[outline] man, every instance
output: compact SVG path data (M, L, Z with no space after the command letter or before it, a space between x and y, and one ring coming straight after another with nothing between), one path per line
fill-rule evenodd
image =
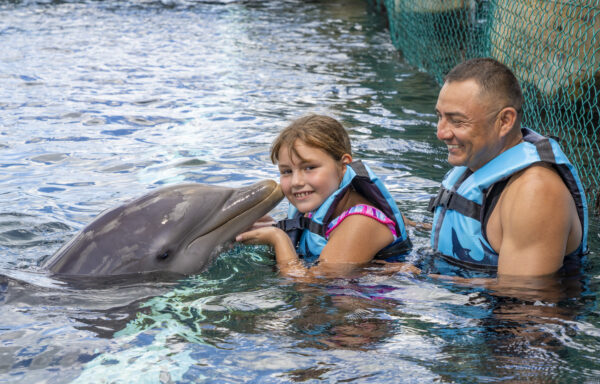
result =
M498 275L515 276L546 276L578 262L579 256L587 250L587 206L583 189L576 172L556 142L521 126L523 97L517 79L507 67L492 59L473 59L458 65L447 75L436 104L438 118L437 135L448 147L448 162L455 167L446 175L438 194L430 203L430 208L434 213L431 241L433 248L451 262L481 270L497 270Z

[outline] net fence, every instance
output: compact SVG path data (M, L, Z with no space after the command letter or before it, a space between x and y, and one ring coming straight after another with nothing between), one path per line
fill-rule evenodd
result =
M569 158L577 168L585 188L591 212L600 213L600 130L599 126L600 106L600 0L367 0L373 8L387 15L392 42L402 54L406 62L429 73L441 84L445 74L457 64L467 59L478 57L493 57L511 68L521 83L525 99L523 124L543 134L557 138Z

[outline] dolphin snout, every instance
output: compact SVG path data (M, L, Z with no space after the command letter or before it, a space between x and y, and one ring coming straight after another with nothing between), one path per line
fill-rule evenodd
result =
M168 186L154 190L141 197L102 213L53 255L43 266L55 273L69 275L116 275L142 272L167 271L183 274L200 272L208 266L224 244L231 240L244 229L250 226L276 206L284 198L280 186L273 180L264 180L242 188L232 188L192 183Z

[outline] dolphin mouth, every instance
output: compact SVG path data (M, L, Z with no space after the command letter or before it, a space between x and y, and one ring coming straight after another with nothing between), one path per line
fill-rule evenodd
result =
M232 240L239 233L248 228L257 220L266 214L278 204L282 200L284 196L279 184L272 180L264 180L259 182L238 190L232 194L221 211L231 210L231 214L225 215L223 220L197 233L188 244L186 248L187 249L202 245L197 243L207 237L222 236L220 240L225 241ZM248 205L250 198L253 203Z
M225 209L232 209L229 215L194 237L185 248L185 256L183 261L172 268L174 271L186 274L202 272L211 265L214 260L224 249L223 244L233 241L236 235L248 228L257 220L266 214L280 202L284 196L279 185L274 180L265 180L242 189L236 190L228 200ZM253 199L251 205L244 198L244 193L249 193ZM258 199L255 194L260 194Z

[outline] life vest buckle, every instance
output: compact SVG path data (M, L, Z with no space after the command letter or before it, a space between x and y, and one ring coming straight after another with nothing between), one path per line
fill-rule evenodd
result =
M446 208L448 208L452 199L455 194L453 191L447 189L443 189L442 193L438 202L438 205L440 205Z
M437 206L442 206L447 209L450 205L450 202L455 194L453 191L447 189L442 187L436 196L431 198L428 205L428 210L433 212Z
M286 232L289 232L297 230L303 230L306 226L306 218L303 216L296 216L296 217L279 221L274 225Z

